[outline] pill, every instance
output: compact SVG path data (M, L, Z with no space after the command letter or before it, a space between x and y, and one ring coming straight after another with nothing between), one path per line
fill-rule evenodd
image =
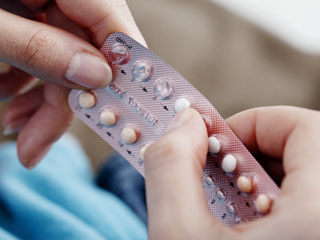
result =
M242 217L236 216L235 218L235 222L238 224L244 223L248 222L248 219L246 217Z
M156 96L159 97L164 100L164 99L168 99L172 96L173 92L173 84L171 80L167 78L160 78L156 80L154 86L154 91Z
M227 173L233 173L236 169L237 165L237 161L235 157L231 154L228 154L223 158L222 163L222 169Z
M216 193L216 197L218 200L222 202L223 201L226 199L226 194L223 189L219 189Z
M112 45L112 48L109 54L111 59L112 64L116 64L121 65L128 63L130 60L131 55L129 50L127 47L120 43L116 43Z
M245 176L240 176L237 180L237 185L240 191L244 193L251 193L253 189L253 184L251 179Z
M147 150L150 146L152 144L147 144L143 145L140 149L139 154L140 159L144 161L145 159L145 154Z
M89 109L94 107L96 104L96 98L94 94L89 92L84 92L80 94L78 101L80 107L85 109Z
M205 183L207 187L212 188L215 186L215 179L211 176L207 176L205 179Z
M107 127L110 127L115 125L117 121L117 116L114 111L107 109L106 109L102 111L99 116L99 120L101 124Z
M221 147L220 142L216 137L212 136L210 136L208 141L209 145L208 149L210 153L216 154L220 152Z
M230 202L226 205L226 207L227 211L232 215L238 214L237 213L238 209L236 205L234 204L236 203Z
M124 143L129 144L133 144L137 141L138 137L137 133L136 132L133 128L128 127L124 127L121 132L120 137Z
M175 112L177 113L184 109L192 107L191 106L191 104L189 100L185 98L180 98L176 100L174 107Z
M136 61L134 65L132 70L133 78L136 81L141 82L150 80L150 79L152 76L153 72L153 68L151 64L147 61L143 60L138 60L140 61Z
M258 212L262 214L263 214L267 213L270 209L272 204L272 200L265 194L260 194L257 198L255 202L255 206L257 211Z

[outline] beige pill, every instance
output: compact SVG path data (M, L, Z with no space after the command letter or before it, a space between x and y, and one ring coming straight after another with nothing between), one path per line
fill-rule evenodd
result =
M133 129L129 127L124 127L121 132L120 137L124 143L129 144L133 144L137 141L138 137L136 131Z
M249 178L245 176L240 176L237 181L237 185L240 191L244 193L251 193L253 189L253 184L250 178Z
M92 108L94 107L96 103L96 99L94 95L94 94L87 92L83 92L79 97L78 102L81 108L88 109Z
M150 146L152 144L145 144L145 145L141 147L139 153L140 159L144 161L145 159L145 154L147 150Z
M111 110L107 109L105 110L104 110L100 113L99 120L101 124L107 127L110 127L115 125L117 121L117 115Z
M266 195L264 194L260 194L257 198L255 204L256 209L259 213L263 214L267 213L270 209L272 204L272 200Z

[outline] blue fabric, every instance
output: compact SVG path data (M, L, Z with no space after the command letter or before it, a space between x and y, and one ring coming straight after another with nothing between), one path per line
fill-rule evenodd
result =
M56 143L52 150L36 169L31 172L22 167L17 159L15 143L7 143L0 146L0 240L24 239L47 240L53 239L68 240L75 239L79 240L122 239L147 239L146 227L136 215L125 204L112 194L96 187L93 178L86 156L76 141L71 136L65 136Z
M139 217L147 225L147 210L146 201L145 180L131 164L121 156L117 154L108 159L106 164L101 168L97 178L97 183L100 187L109 191L113 193L117 196L131 208Z

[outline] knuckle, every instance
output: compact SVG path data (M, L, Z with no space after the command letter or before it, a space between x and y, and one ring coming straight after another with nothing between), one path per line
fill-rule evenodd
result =
M50 41L50 35L47 31L43 30L40 30L32 34L27 43L25 47L23 57L24 55L24 60L26 65L33 65L37 60L39 55L40 55L43 48L49 45Z
M147 149L145 157L145 161L147 165L155 167L159 167L164 165L176 163L178 161L185 158L181 155L191 157L192 153L190 150L191 148L188 139L181 137L174 133L169 133L164 137L157 142L153 144Z

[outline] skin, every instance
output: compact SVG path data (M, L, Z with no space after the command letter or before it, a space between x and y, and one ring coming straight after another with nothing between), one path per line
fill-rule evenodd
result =
M245 240L270 239L320 239L320 229L316 227L320 224L320 188L318 187L320 167L318 154L320 147L320 112L288 107L272 107L255 109L240 113L227 120L230 126L251 152L264 157L265 166L276 165L279 169L282 164L285 176L282 180L281 188L282 192L281 197L273 204L270 214L262 219L232 228L226 227L214 219L207 209L204 192L202 188L202 171L205 164L208 145L207 131L201 116L194 109L187 109L179 113L170 125L168 132L161 140L149 147L145 155L145 165L150 239L241 239ZM3 125L21 129L18 139L18 153L20 161L29 168L34 167L50 149L51 145L65 132L74 117L67 104L67 96L71 88L82 88L64 79L64 72L72 55L79 51L84 51L103 59L98 49L109 34L115 31L125 32L145 45L144 40L134 22L124 0L58 0L54 1L42 0L9 0L0 2L0 33L0 60L13 66L9 73L0 74L0 98L13 98L2 118ZM43 85L38 86L27 92L21 93L22 89L36 81L37 77L47 82ZM269 174L281 179L282 171L276 171ZM43 22L46 15L47 23Z
M0 2L0 22L0 61L5 62L13 66L9 73L0 74L0 99L13 99L2 116L3 127L13 130L21 130L18 137L17 145L19 159L24 166L32 168L43 158L50 149L52 145L67 129L73 119L73 115L67 104L67 98L70 88L84 88L69 81L65 78L65 73L71 59L77 52L85 52L105 60L99 50L104 41L110 33L118 31L124 32L146 45L138 29L124 0L58 0L54 1L44 0L8 0ZM37 77L47 82L42 86L36 87L26 93L20 94L23 89L37 82ZM92 83L92 88L106 87L102 84Z
M213 239L217 240L240 239L246 240L269 239L320 239L320 230L317 226L320 222L320 188L318 187L320 167L319 160L320 143L319 139L320 129L320 112L291 107L269 107L249 110L238 114L228 119L227 122L252 153L259 153L265 156L265 161L277 159L280 164L282 160L285 176L282 181L281 188L282 194L273 204L270 214L259 220L232 228L223 225L210 214L206 204L204 191L202 185L202 171L205 164L208 145L208 138L206 128L201 116L193 109L188 109L178 114L171 124L168 133L160 140L148 148L145 157L145 167L149 223L149 239Z

